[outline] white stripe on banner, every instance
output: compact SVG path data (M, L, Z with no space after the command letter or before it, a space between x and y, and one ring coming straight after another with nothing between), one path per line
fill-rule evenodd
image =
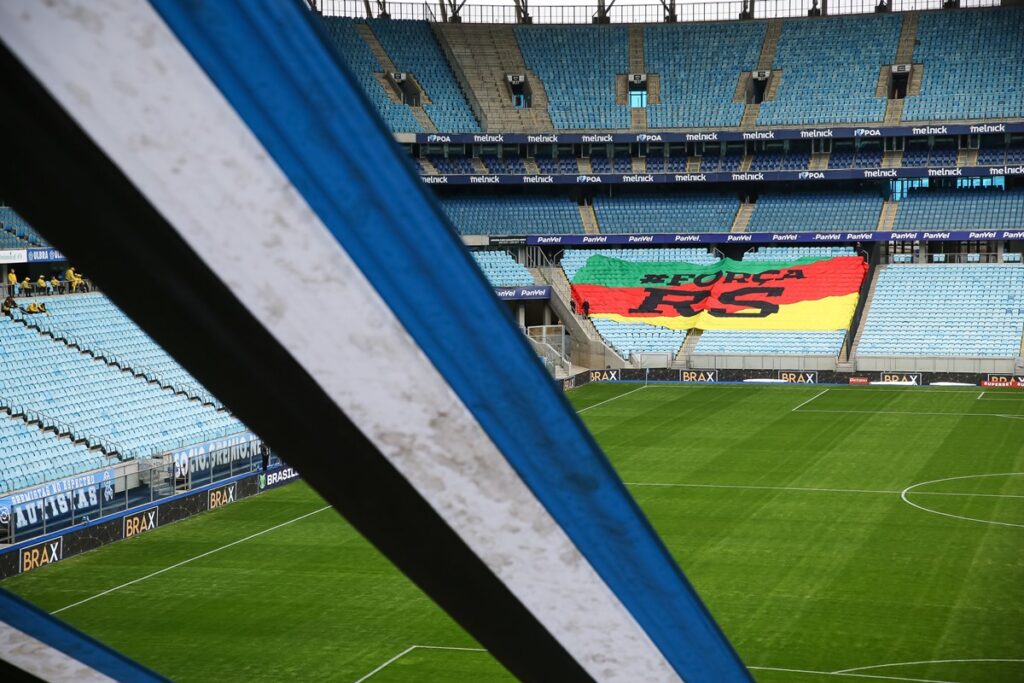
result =
M60 651L8 624L0 622L0 659L42 680L57 683L112 683L113 679Z
M626 683L680 680L655 645L520 478L336 240L307 205L240 118L150 6L141 0L79 0L48 7L31 0L8 0L0 5L0 34L11 49L225 284L456 532L595 680Z

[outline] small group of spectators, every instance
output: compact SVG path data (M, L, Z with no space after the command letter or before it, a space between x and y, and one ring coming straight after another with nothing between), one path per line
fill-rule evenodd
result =
M21 310L27 314L50 314L46 307L45 303L38 303L34 302L30 303L25 306L20 306L12 296L7 296L0 307L0 314L6 317L14 318L13 310Z
M27 276L20 280L14 268L9 269L7 276L8 294L14 296L49 295L67 293L76 293L80 291L88 291L88 285L83 277L75 271L75 267L69 267L65 273L64 278L60 280L55 273L48 279L41 273L35 281Z

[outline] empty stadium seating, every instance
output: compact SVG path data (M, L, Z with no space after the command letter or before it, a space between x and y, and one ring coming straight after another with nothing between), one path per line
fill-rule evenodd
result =
M851 256L856 255L855 248L847 246L786 246L772 247L759 247L756 251L748 251L743 257L743 261L791 261L796 259L815 258L825 259L840 256Z
M575 234L584 232L577 204L565 198L537 196L523 197L465 197L442 198L441 205L449 218L461 234L521 235L526 234Z
M59 436L51 431L45 431L0 411L0 452L3 456L0 460L0 494L37 485L52 480L103 467L110 463L110 459L101 452Z
M374 73L382 73L384 69L365 41L354 27L363 20L334 17L325 17L324 21L327 34L375 107L392 130L398 132L421 132L422 128L416 120L408 106L394 102L387 95L382 84L374 77Z
M674 330L641 323L626 323L594 318L593 323L607 344L626 360L634 353L664 353L673 355L677 354L687 335L686 331Z
M840 352L847 330L825 331L756 331L734 330L710 330L702 333L694 350L695 354L782 355L813 355L836 356Z
M658 74L660 79L660 104L647 104L648 124L650 128L739 126L745 104L732 102L741 72L753 70L757 64L766 29L765 22L731 22L729 23L650 25L644 26L644 45L645 67L649 73Z
M630 114L628 106L616 104L616 76L624 73L629 64L627 34L626 28L620 26L600 27L578 26L517 26L515 30L517 40L528 68L537 74L544 84L549 105L549 112L554 126L559 129L627 129L630 125Z
M385 19L372 19L367 22L399 71L412 72L432 103L422 105L439 131L450 132L479 132L479 126L469 106L465 96L428 23L424 21L404 21Z
M599 195L594 197L594 208L602 233L661 233L684 232L728 232L740 205L739 199L732 195L620 195L609 197Z
M786 125L831 124L849 122L880 122L885 117L886 97L874 97L881 67L894 61L903 18L900 14L881 14L870 16L789 20L784 22L772 69L782 71L775 99L761 103L758 123L762 125Z
M875 168L880 167L883 155L881 148L862 148L855 151L841 151L833 150L829 157L829 169L835 169L858 168Z
M48 242L37 232L12 207L0 206L0 248L7 249L23 249L49 246Z
M552 174L575 175L579 173L577 159L572 157L561 157L556 159L545 157L536 157L536 161L538 168L542 174Z
M16 414L27 412L42 414L45 423L61 425L76 435L114 450L123 457L138 457L245 431L245 427L230 414L155 385L80 352L11 320L0 318L0 403Z
M919 15L914 61L924 65L919 95L905 98L902 120L911 121L954 119L985 119L1023 116L1024 109L1024 10L1017 8L948 12L924 12Z
M454 157L431 156L427 158L441 174L472 174L476 172L470 158L456 156Z
M596 156L591 159L592 168L594 173L621 173L625 174L632 172L632 162L631 158L622 156L611 158L600 156Z
M668 156L658 155L648 156L646 160L647 171L651 173L663 172L678 173L685 172L687 169L688 157L681 155L672 155Z
M598 249L566 249L562 254L561 266L567 277L571 281L575 275L586 263L591 256L598 255L623 260L638 262L684 262L698 264L710 264L716 262L721 258L705 249L697 248L664 247L666 248Z
M924 188L912 188L906 197L900 201L894 224L895 230L933 229L987 230L1000 229L1014 229L1024 226L1024 189L1003 189L996 186L970 189Z
M534 284L534 280L528 269L519 263L508 253L504 251L473 251L472 256L491 285L496 287L503 286L528 286Z
M856 352L858 356L948 356L971 357L1015 357L1019 355L1024 319L1024 268L1020 265L951 265L889 265L880 273Z
M751 166L751 170L758 171L800 170L808 168L810 160L810 152L792 152L788 153L774 152L760 152L754 156Z
M808 192L785 194L765 193L758 198L748 228L752 232L793 231L872 231L876 229L884 200L880 195L847 191L827 191L814 193Z
M483 156L481 159L491 174L513 174L524 175L527 171L524 163L521 158L513 156L508 156L501 158L493 156Z

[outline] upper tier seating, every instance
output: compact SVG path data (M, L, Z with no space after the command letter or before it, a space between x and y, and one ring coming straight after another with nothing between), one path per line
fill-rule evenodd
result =
M1024 227L1024 189L1004 189L996 187L967 189L946 189L912 188L907 196L900 201L893 228L898 231L927 229L940 230L980 230L1013 229Z
M490 172L494 174L510 174L525 175L527 171L525 164L521 158L513 156L508 156L501 158L494 156L483 156L481 159Z
M709 330L702 333L694 350L696 354L783 355L814 355L837 356L841 349L847 330L823 331L758 331L736 330Z
M531 234L583 234L584 230L578 207L575 203L565 198L539 196L467 197L449 197L441 199L441 204L449 218L461 234L517 235Z
M594 209L602 233L664 233L687 232L728 232L741 203L736 196L708 194L704 195L623 195L610 197L594 196Z
M810 152L792 152L788 153L770 152L760 152L755 155L752 161L751 170L758 171L799 170L808 168L810 160Z
M24 316L28 322L59 337L72 341L82 349L116 362L163 384L212 401L212 395L186 370L104 295L99 292L79 295L55 296L34 300L46 304L49 316ZM27 305L31 299L22 303Z
M611 158L599 156L594 156L591 161L593 172L598 174L607 173L618 173L627 174L632 172L632 162L631 158L622 156Z
M382 84L374 77L373 73L382 73L384 69L365 41L359 34L355 27L357 23L366 23L361 20L326 16L323 20L326 31L333 43L371 101L391 130L398 132L422 132L422 128L408 106L394 102L387 95Z
M903 19L898 13L867 16L788 20L784 22L772 69L782 71L775 99L761 103L758 121L760 125L801 125L855 122L880 122L884 117L887 99L874 96L882 65L893 64Z
M562 254L561 266L567 277L571 281L578 271L583 268L590 256L598 255L621 260L640 262L684 262L704 265L717 262L720 257L707 251L707 249L682 247L665 247L663 248L642 248L620 249L609 248L593 249L566 249Z
M69 426L76 436L95 439L112 446L124 457L137 457L227 436L245 431L245 426L229 413L187 398L97 360L11 320L0 318L0 402L14 412L37 411L49 421Z
M537 157L535 160L539 170L543 174L551 174L574 175L579 173L577 159L573 157L562 157L555 159L544 157Z
M677 155L665 156L659 155L657 156L648 156L646 159L647 171L650 173L667 172L672 173L682 173L687 171L688 156L682 155Z
M1024 319L1024 267L1017 265L890 265L880 273L857 350L858 356L918 356L1015 357L1019 355Z
M1001 8L989 10L924 12L919 15L914 63L923 63L923 76L919 95L906 98L903 110L903 121L958 119L985 119L1024 116L1024 10L1017 8Z
M449 63L446 59L429 24L424 21L412 21L371 19L367 22L391 59L400 71L412 73L431 101L423 107L440 132L479 132L480 128L469 106Z
M884 199L879 195L855 192L830 191L830 192L778 194L763 194L758 199L748 227L749 232L828 231L872 231L876 229Z
M648 104L648 124L650 128L739 126L744 109L744 103L733 103L733 95L742 72L756 68L766 30L765 22L730 22L728 23L649 25L644 27L645 66L648 73L660 75L660 104Z
M51 245L37 232L11 207L0 206L0 244L0 248L19 249L46 247Z
M429 156L428 159L441 174L472 174L477 173L470 158L464 157L457 157Z
M834 151L829 155L829 169L862 168L880 168L883 155L881 148L862 148L856 151Z
M723 155L706 155L702 157L701 162L700 170L706 172L731 172L738 171L743 159L742 154L727 154Z
M756 251L750 251L744 254L743 261L790 261L798 259L811 258L827 259L839 256L856 256L855 248L847 246L781 246L775 247L761 247Z
M534 280L528 269L517 262L507 251L474 251L470 253L491 285L496 287L507 286L529 286L535 284Z
M3 456L0 460L0 494L38 485L48 481L103 467L109 464L108 458L98 451L92 451L85 445L73 443L70 439L58 437L55 433L27 425L22 420L13 418L4 413L0 413L0 452Z
M628 129L630 125L630 112L628 106L616 104L616 76L625 73L629 63L627 30L620 26L516 26L515 33L527 67L536 73L543 83L549 104L549 112L554 126L559 129Z

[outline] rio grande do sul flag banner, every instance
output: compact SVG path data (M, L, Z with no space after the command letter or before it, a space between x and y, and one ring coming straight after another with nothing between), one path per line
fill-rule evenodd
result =
M868 268L864 260L856 256L843 256L824 260L806 259L783 262L744 262L726 259L710 265L699 265L683 262L631 262L594 254L572 280L572 294L579 311L588 302L590 317L625 322L638 322L674 329L807 330L840 330L849 326L858 301L859 292Z

